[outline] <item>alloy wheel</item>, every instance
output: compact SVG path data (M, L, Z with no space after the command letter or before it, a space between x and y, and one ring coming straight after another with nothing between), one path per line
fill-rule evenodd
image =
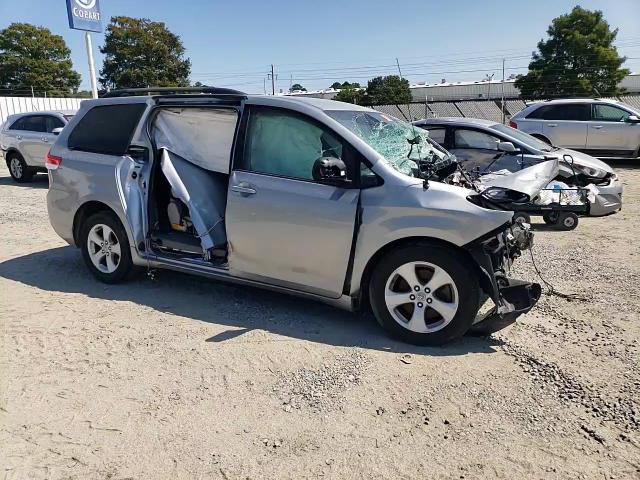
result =
M459 302L458 290L452 277L442 268L432 263L415 261L407 263L397 268L388 278L385 289L385 301L387 308L393 319L403 327L413 332L420 333L431 333L441 330L451 323L458 310Z
M94 266L101 272L110 274L116 271L120 262L121 254L120 242L112 229L106 225L102 224L96 224L90 229L87 240L87 245L89 256Z
M22 178L23 174L23 167L21 161L15 156L11 158L11 159L9 167L12 174L15 178Z

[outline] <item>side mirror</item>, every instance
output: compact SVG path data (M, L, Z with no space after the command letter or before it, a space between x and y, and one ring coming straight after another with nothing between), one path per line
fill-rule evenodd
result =
M57 127L52 130L51 133L55 135L59 135L63 130L63 127Z
M640 123L640 117L639 117L636 115L630 115L630 116L626 118L626 122L629 123Z
M340 159L332 157L321 157L315 161L312 170L313 179L320 182L332 184L340 184L348 182L347 175L347 169L345 163Z
M519 151L512 142L499 142L497 147L499 151L501 151L507 153L514 153L519 152Z

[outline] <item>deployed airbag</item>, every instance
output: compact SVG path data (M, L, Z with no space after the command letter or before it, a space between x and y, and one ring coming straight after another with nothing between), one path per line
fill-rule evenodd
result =
M226 243L226 235L224 223L224 213L226 209L227 181L226 175L213 173L193 164L180 156L164 148L160 152L161 169L171 187L173 196L181 200L188 207L191 220L205 252L209 251L215 247L223 247Z
M153 138L158 149L165 148L202 168L219 173L228 174L234 135L238 116L237 112L233 109L213 108L176 108L174 109L162 109L156 116L153 126Z

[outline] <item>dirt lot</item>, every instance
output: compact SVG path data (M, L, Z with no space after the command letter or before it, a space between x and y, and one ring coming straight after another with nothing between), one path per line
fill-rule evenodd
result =
M4 168L0 174L0 318L2 327L0 413L0 455L4 479L320 478L485 478L588 479L640 478L640 187L640 169L628 164L617 167L626 185L624 211L606 218L583 219L575 232L539 231L535 250L538 266L559 291L580 294L578 301L545 295L536 309L502 332L487 339L468 338L444 348L415 348L388 339L371 318L355 316L315 303L243 287L236 287L163 271L154 282L144 277L123 285L105 286L94 281L82 264L79 251L63 243L50 228L45 207L46 176L27 186L13 184ZM517 268L521 277L534 278L530 258L521 258Z

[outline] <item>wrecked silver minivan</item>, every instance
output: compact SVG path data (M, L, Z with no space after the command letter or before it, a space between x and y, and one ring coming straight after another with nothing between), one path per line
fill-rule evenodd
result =
M52 226L62 238L80 248L87 267L99 280L109 283L122 281L138 268L165 268L316 299L354 311L370 307L381 325L396 336L411 343L437 345L461 336L468 330L486 334L504 327L536 305L541 286L508 278L510 265L533 241L527 225L513 224L513 212L485 207L480 193L430 180L436 172L456 165L452 158L413 126L369 109L333 101L294 97L254 96L227 89L202 88L197 90L163 89L113 92L106 98L86 101L52 148L46 162L49 172L48 211ZM484 301L493 302L483 316L477 314Z

